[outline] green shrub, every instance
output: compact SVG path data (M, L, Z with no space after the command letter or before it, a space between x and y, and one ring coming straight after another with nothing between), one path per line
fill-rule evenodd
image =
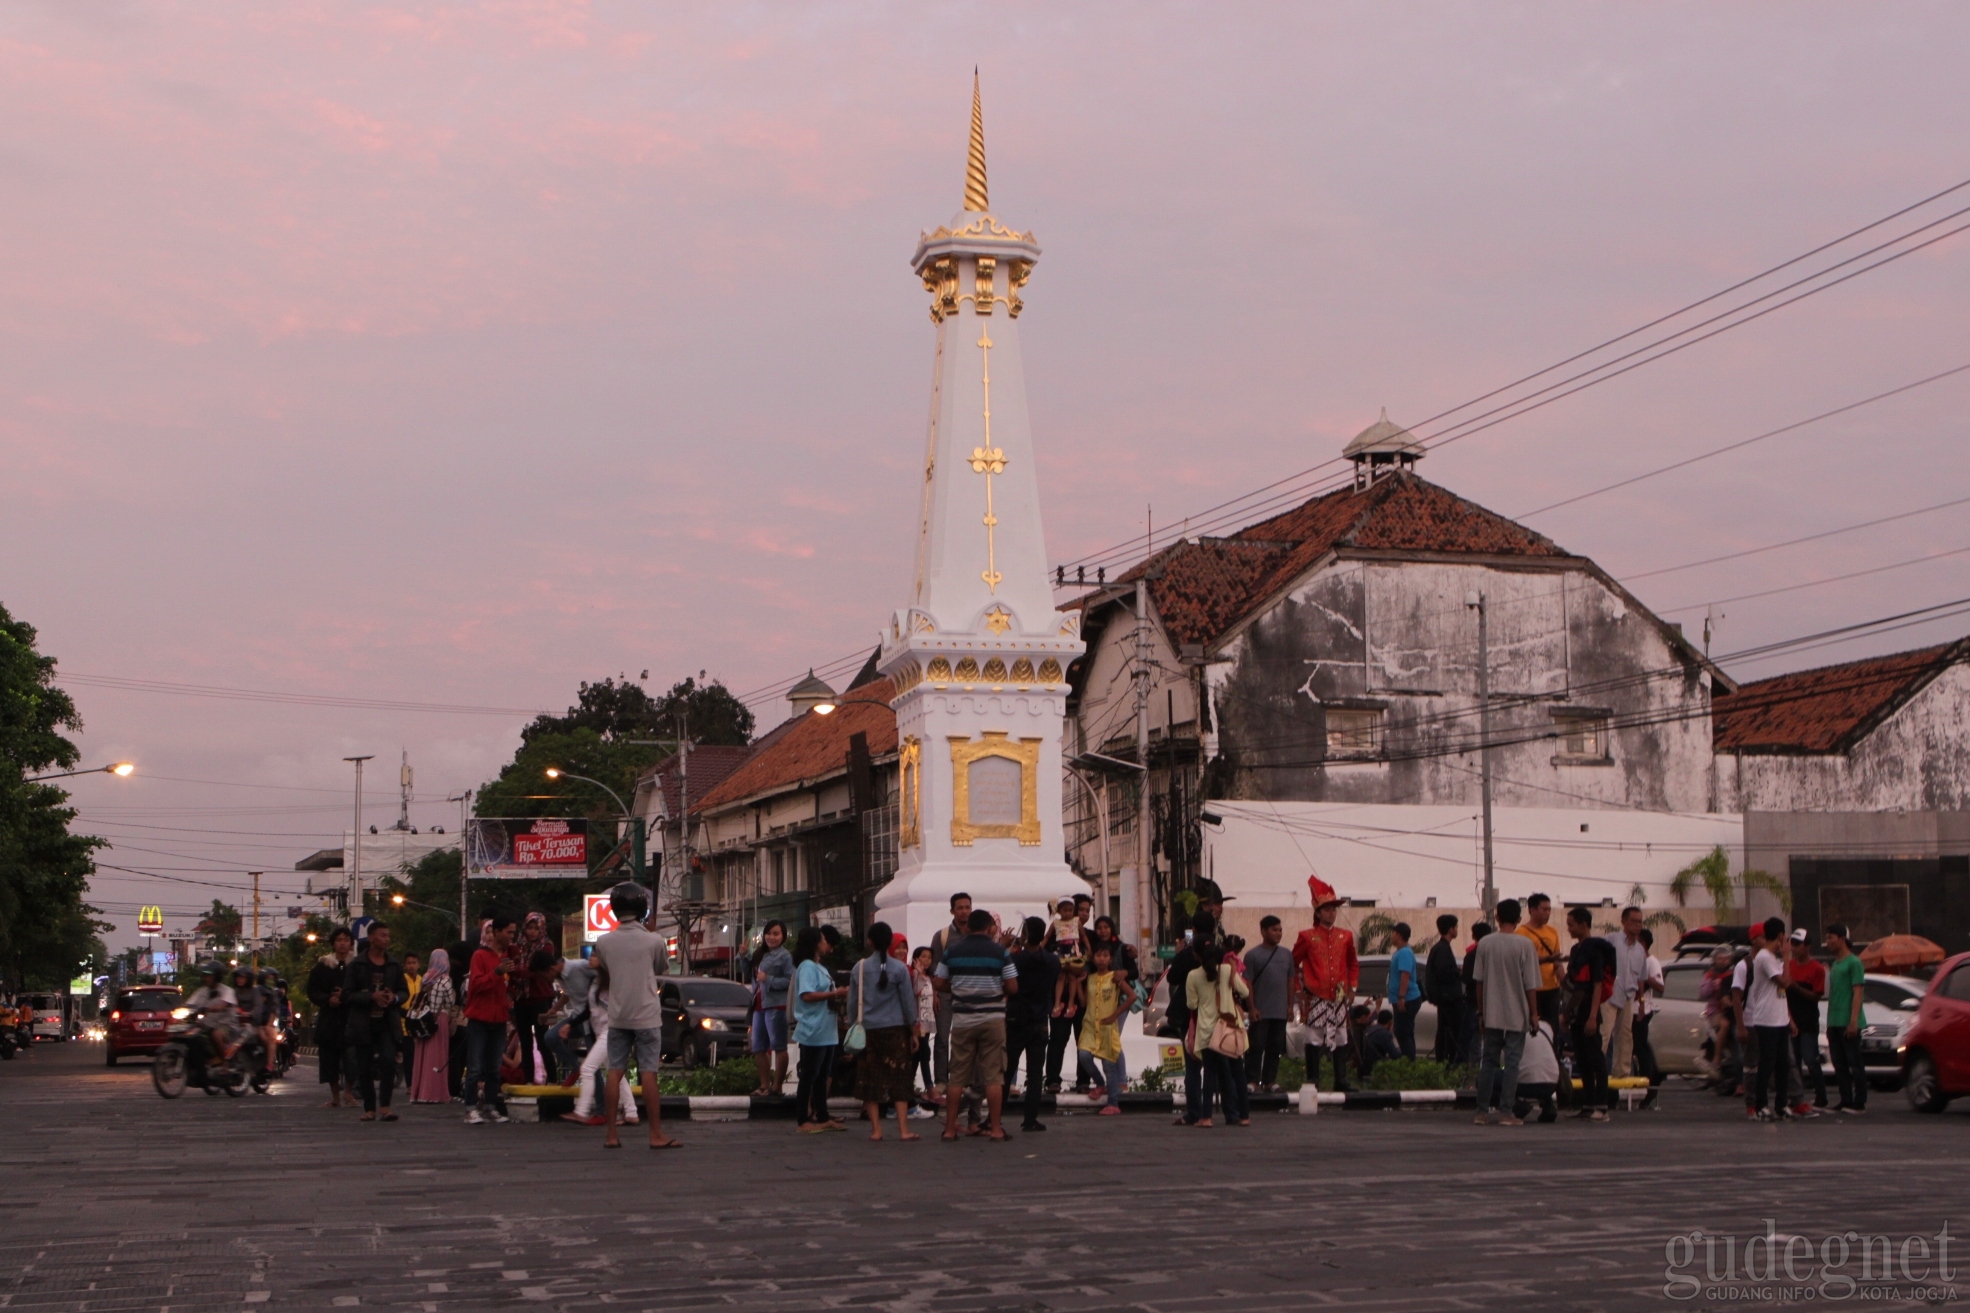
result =
M1397 1058L1384 1058L1376 1063L1371 1074L1362 1084L1364 1089L1385 1090L1454 1090L1470 1083L1470 1071L1465 1067L1446 1064L1430 1058Z
M680 1071L665 1071L660 1074L659 1087L662 1094L669 1096L732 1096L749 1094L757 1085L758 1074L755 1062L750 1057L731 1057L723 1060L715 1067L701 1067Z

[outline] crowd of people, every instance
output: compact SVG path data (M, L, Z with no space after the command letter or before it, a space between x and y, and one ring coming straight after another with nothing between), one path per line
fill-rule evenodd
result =
M1502 900L1459 955L1457 917L1438 916L1436 938L1420 960L1406 923L1392 926L1385 999L1363 1007L1355 932L1337 923L1344 900L1312 876L1313 923L1287 948L1279 918L1263 917L1255 946L1223 930L1223 894L1207 880L1168 971L1161 1035L1182 1041L1183 1127L1249 1126L1251 1090L1277 1091L1292 1024L1300 1024L1307 1082L1341 1092L1388 1060L1417 1058L1416 1019L1425 1000L1436 1007L1435 1059L1454 1068L1475 1068L1479 1123L1554 1122L1563 1107L1590 1121L1607 1121L1613 1078L1647 1086L1641 1104L1654 1107L1663 1079L1648 1035L1665 979L1639 908L1623 908L1618 930L1598 934L1590 908L1571 908L1557 926L1548 896ZM950 899L951 922L916 947L879 921L853 944L832 927L768 924L742 968L752 990L746 1030L760 1097L783 1097L791 1073L798 1133L845 1131L828 1098L847 1094L860 1103L870 1138L918 1139L911 1121L942 1119L941 1138L1006 1138L1007 1099L1017 1098L1020 1130L1043 1131L1043 1099L1072 1085L1100 1116L1118 1115L1130 1077L1121 1039L1125 1019L1149 1006L1152 991L1135 952L1085 895L1009 925L961 892ZM390 1121L399 1074L412 1102L463 1104L469 1125L507 1120L503 1086L548 1083L574 1092L574 1123L605 1127L605 1144L616 1147L618 1126L647 1121L651 1148L676 1147L660 1126L663 941L648 928L649 892L627 883L610 893L618 924L584 960L561 956L540 913L485 918L476 943L395 959L388 926L373 922L363 942L339 928L306 982L328 1107L362 1106L364 1120ZM1859 1057L1860 969L1841 927L1829 927L1832 971L1815 961L1806 937L1775 919L1753 929L1755 944L1741 957L1722 949L1704 983L1717 1079L1743 1091L1753 1117L1807 1117L1828 1104L1818 1059L1819 1001L1829 999L1840 1111L1864 1111L1866 1084ZM621 1086L632 1070L639 1076L644 1112Z

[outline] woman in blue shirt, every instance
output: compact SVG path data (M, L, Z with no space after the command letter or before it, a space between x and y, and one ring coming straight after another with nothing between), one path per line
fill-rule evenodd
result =
M1395 947L1389 964L1387 996L1394 1016L1394 1034L1402 1056L1413 1059L1416 1055L1415 1034L1415 1019L1423 998L1419 980L1416 955L1410 946L1411 928L1407 923L1399 922L1392 927L1391 934Z
M827 1097L839 1044L839 1031L832 1008L833 1001L846 995L847 990L835 987L831 973L816 959L822 940L819 928L810 925L799 932L793 954L795 969L792 990L793 1042L799 1046L798 1131L803 1134L847 1130L844 1124L828 1116Z

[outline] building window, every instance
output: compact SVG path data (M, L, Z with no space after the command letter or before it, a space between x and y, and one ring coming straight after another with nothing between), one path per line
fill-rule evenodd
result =
M1609 721L1605 716L1570 716L1561 718L1558 723L1559 757L1579 761L1603 761L1609 758Z
M787 892L785 866L786 851L776 847L771 854L771 892L778 894Z
M1326 756L1331 760L1374 757L1381 749L1382 710L1330 708L1325 709Z

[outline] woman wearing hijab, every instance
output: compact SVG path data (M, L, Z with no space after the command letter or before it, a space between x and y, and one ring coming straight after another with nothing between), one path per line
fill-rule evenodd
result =
M451 1099L450 1072L451 1039L457 1002L452 983L449 954L443 949L435 949L409 1016L412 1030L422 1030L427 1023L436 1027L415 1041L409 1096L413 1103L446 1103Z

